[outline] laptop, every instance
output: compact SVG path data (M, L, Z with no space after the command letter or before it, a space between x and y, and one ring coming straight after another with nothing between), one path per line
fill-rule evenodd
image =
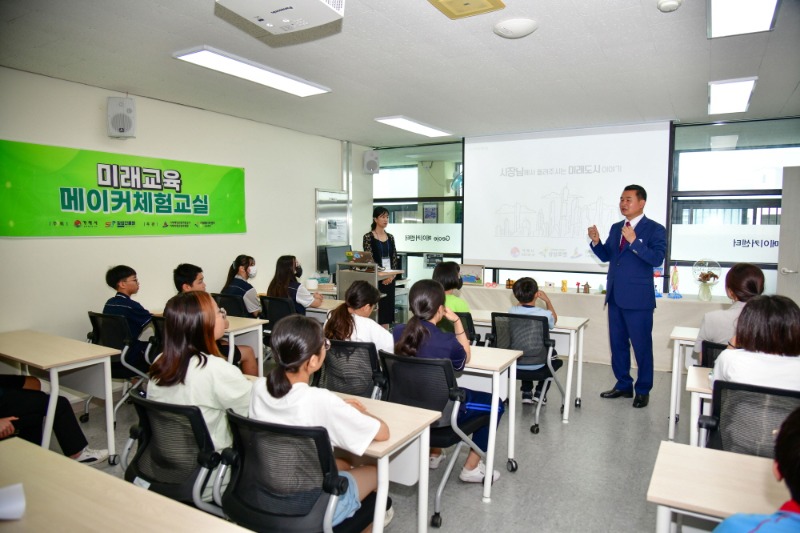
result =
M359 251L354 251L347 253L352 255L351 261L354 263L375 263L373 256L371 252ZM381 265L377 265L378 272L385 270Z

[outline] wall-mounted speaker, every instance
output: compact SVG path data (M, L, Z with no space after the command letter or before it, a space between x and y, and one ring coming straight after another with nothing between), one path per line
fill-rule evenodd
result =
M135 102L133 98L119 97L109 97L107 105L107 127L109 137L118 138L134 138L136 127L136 115Z
M379 157L377 152L372 150L364 152L363 159L363 171L368 174L375 174L379 172L379 165L380 167Z

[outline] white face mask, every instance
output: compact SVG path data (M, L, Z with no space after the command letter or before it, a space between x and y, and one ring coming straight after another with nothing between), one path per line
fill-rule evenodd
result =
M256 265L252 265L247 269L248 275L248 279L251 279L256 277L257 273L257 267Z

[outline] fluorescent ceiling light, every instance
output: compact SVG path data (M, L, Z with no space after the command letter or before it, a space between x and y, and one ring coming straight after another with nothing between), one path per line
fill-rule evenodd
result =
M779 0L708 0L708 37L712 38L768 31L774 29L775 22Z
M452 135L451 133L445 132L420 123L402 116L393 116L389 117L376 118L375 120L382 123L401 129L429 137L440 137Z
M244 79L282 91L301 97L310 96L330 92L330 89L282 72L207 46L203 46L183 52L176 53L174 57L190 63Z
M747 111L757 77L750 78L709 82L709 96L708 115L743 112Z

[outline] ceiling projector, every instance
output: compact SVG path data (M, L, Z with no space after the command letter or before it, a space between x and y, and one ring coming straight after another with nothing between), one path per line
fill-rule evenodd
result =
M215 0L222 6L261 27L272 34L279 35L303 30L334 22L343 18L345 0Z

